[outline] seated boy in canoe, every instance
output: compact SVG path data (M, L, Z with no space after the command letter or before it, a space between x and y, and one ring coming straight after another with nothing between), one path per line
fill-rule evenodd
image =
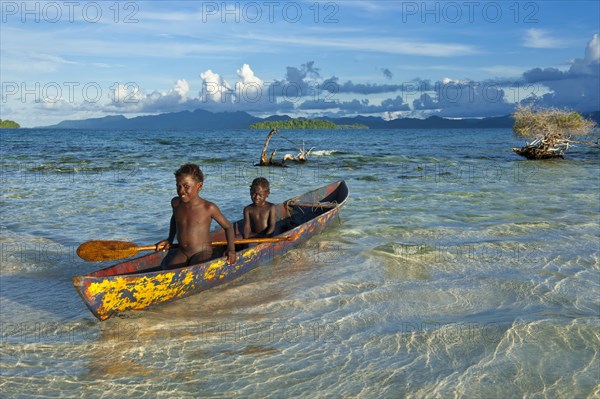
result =
M253 180L250 189L250 195L252 203L244 208L243 212L244 216L244 227L243 234L244 238L261 237L272 237L275 230L276 222L275 206L266 200L270 193L270 185L268 180L263 177L259 177Z
M173 211L168 239L156 243L156 251L167 251L172 244L176 234L179 246L177 251L173 257L167 260L167 267L180 267L200 263L209 259L212 254L212 248L210 234L210 226L213 219L222 227L226 234L228 244L226 255L228 264L233 264L236 260L234 241L234 228L228 220L221 212L217 205L200 197L198 193L202 190L204 176L197 164L185 164L175 172L177 192L178 196L170 200Z

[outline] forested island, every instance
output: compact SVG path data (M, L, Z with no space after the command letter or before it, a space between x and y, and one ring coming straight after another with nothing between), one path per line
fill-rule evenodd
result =
M20 125L16 122L9 120L1 120L0 118L0 128L20 128Z
M339 125L330 121L319 119L296 118L298 119L291 119L276 121L265 121L254 123L250 125L250 129L275 129L279 130L290 129L368 129L369 127L361 124Z

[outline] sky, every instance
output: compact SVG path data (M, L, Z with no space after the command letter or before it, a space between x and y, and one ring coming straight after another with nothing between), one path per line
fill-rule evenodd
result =
M119 115L129 117L202 108L211 112L244 111L259 117L284 114L299 117L372 115L387 119L436 116L456 118L509 115L519 103L571 109L583 112L600 110L600 1L237 1L0 1L0 118L13 120L25 127L47 126L66 120Z

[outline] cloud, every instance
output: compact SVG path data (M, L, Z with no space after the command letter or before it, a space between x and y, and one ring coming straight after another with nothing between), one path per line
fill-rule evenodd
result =
M180 97L180 101L185 100L187 97L190 91L188 82L184 79L181 79L176 81L173 91L175 93Z
M413 110L418 111L428 111L423 114L435 114L439 116L452 117L479 117L501 115L505 115L512 112L514 104L508 103L504 90L500 87L492 82L478 82L467 80L454 80L449 78L445 78L437 82L431 87L427 87L428 91L421 94L420 97L413 101Z
M588 44L585 51L585 56L584 61L589 62L596 62L600 61L600 35L594 34L592 38Z
M352 114L380 114L386 112L410 111L409 105L405 103L401 96L397 96L393 98L384 99L380 104L371 104L368 99L355 99L347 101L307 100L298 105L298 109L306 111L312 111L335 110L339 112L343 115Z
M218 72L208 69L200 73L202 85L199 91L193 90L185 79L176 80L170 89L149 91L132 84L111 86L110 101L106 104L85 102L78 104L59 98L38 102L37 107L54 115L79 113L89 115L95 113L141 114L174 112L201 108L212 112L233 111L244 111L258 115L282 114L314 116L331 115L341 116L370 115L426 117L432 115L447 117L479 117L510 114L518 102L535 102L540 105L574 109L582 112L600 109L600 38L596 33L587 44L582 58L572 59L568 71L552 67L538 67L527 70L518 79L496 78L478 82L468 79L459 80L448 77L433 81L418 78L399 84L391 83L356 83L350 80L343 82L336 76L325 76L313 60L297 66L287 66L283 78L267 81L256 74L248 63L236 70L237 79L231 84ZM380 68L384 78L390 81L394 76L388 68ZM515 97L515 87L526 93L527 99ZM543 33L533 31L539 45L543 44ZM69 62L61 58L52 62Z
M287 97L294 96L301 97L313 95L319 90L320 76L319 69L314 66L314 61L310 61L305 64L302 64L299 68L291 66L286 67L286 74L284 79L280 81L277 80L270 85L267 91L275 97Z
M235 96L228 96L229 86L219 75L211 71L204 72L200 76L205 80L203 86L212 86L214 95L205 91L202 95L202 108L212 111L236 110L259 113L303 112L319 112L335 110L353 114L369 114L398 111L409 111L410 107L400 95L381 100L378 104L372 104L368 98L341 100L338 95L360 94L366 96L373 94L390 93L401 91L404 86L395 84L355 84L351 80L340 85L338 77L323 78L314 61L309 61L298 66L287 66L284 79L267 82L255 75L251 68L248 64L244 64L237 72L239 80L235 85Z
M388 37L384 38L378 37L342 37L338 38L318 36L290 36L276 35L246 34L244 39L259 42L270 47L280 45L291 47L310 48L314 51L319 48L329 51L342 51L363 52L402 55L414 55L432 57L450 57L476 55L482 53L479 49L468 44L454 43L430 42L408 39L404 37Z
M46 111L67 112L72 112L75 108L73 104L61 98L59 99L54 99L46 98L38 103L40 108Z
M551 92L537 98L538 105L573 109L579 111L595 111L600 109L600 36L596 33L588 43L584 53L584 58L573 60L568 71L561 71L555 68L535 68L525 72L523 76L526 83L535 83L545 85Z
M564 40L552 37L549 34L546 30L535 28L531 28L526 31L524 39L524 46L531 48L558 48L565 47L566 43Z
M340 84L338 78L334 76L325 80L318 85L321 92L326 92L334 94L343 93L363 94L363 95L384 93L402 91L404 86L400 84L356 84L350 81Z
M244 64L241 68L237 70L237 74L240 79L240 81L235 84L236 91L236 96L239 100L243 101L244 99L248 100L252 99L256 99L262 96L262 92L264 87L264 83L261 79L256 76L248 64Z
M203 81L199 100L201 108L212 112L233 111L242 111L258 113L281 110L294 110L294 104L288 100L305 96L308 85L304 80L306 76L314 72L311 65L303 65L304 69L288 70L288 79L292 79L299 86L290 92L284 90L285 85L289 85L289 81L275 82L278 84L268 83L256 75L248 64L244 64L236 72L239 80L234 85L235 90L218 74L210 70L204 72L200 74ZM278 97L283 98L278 101Z
M41 52L21 51L9 50L5 53L3 49L2 67L3 71L14 71L21 72L25 64L27 67L27 71L33 72L36 74L44 74L53 73L59 71L65 67L88 66L86 64L67 59L57 55L48 54ZM1 44L4 46L4 39Z
M200 104L198 99L190 98L190 90L189 83L184 79L179 79L174 83L173 88L167 91L153 91L149 94L133 83L125 85L121 84L115 86L109 94L110 102L101 107L102 111L107 112L134 113L138 114L145 113L173 112L198 108Z
M600 109L600 37L596 33L587 44L583 57L572 61L569 69L565 71L552 67L537 67L524 72L521 77L516 79L498 78L481 81L459 80L445 78L433 83L415 80L414 84L420 94L412 103L412 112L425 116L433 114L448 117L478 117L510 114L517 103L533 103L542 106L573 109L582 112L596 111Z
M228 83L218 74L209 69L206 71L199 74L203 81L202 89L200 95L204 100L220 103L225 103L230 102L230 97L232 93L232 90Z
M552 67L543 69L538 67L529 70L523 73L523 77L526 82L531 83L536 83L540 82L549 81L562 80L565 76L564 72Z

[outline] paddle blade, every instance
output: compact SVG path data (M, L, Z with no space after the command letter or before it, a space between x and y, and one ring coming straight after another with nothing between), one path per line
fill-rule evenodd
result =
M77 254L82 260L100 262L121 259L133 256L141 249L132 242L116 241L110 241L98 240L96 241L89 241L80 245L77 249Z

